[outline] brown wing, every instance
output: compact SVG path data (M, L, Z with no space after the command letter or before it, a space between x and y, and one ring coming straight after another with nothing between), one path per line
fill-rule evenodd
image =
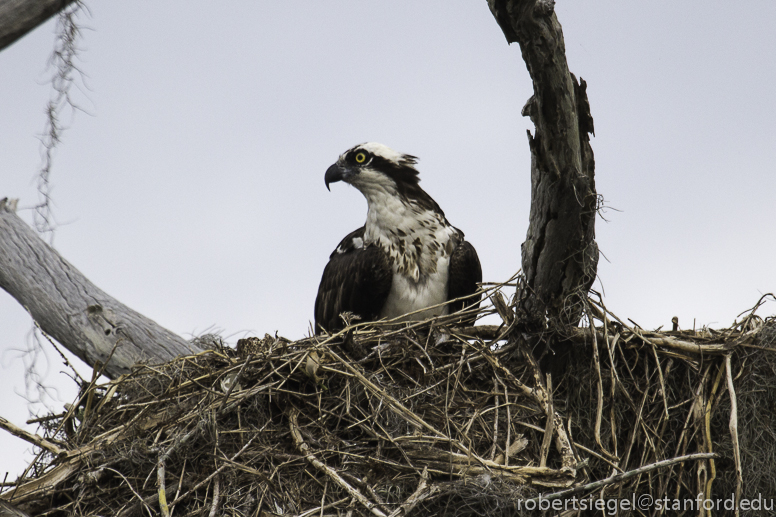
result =
M452 252L449 265L448 276L448 301L476 293L478 283L482 281L482 269L475 248L467 241L462 241ZM471 306L479 307L481 295L477 295L451 304L448 312L452 313ZM463 323L469 325L474 324L475 316L465 318Z
M375 246L359 247L354 245L354 241L363 240L364 227L349 234L331 255L329 261L324 270L315 303L316 332L326 331L333 332L344 328L344 323L339 314L345 312L351 312L361 317L363 322L377 320L391 288L392 272L389 258L381 248Z

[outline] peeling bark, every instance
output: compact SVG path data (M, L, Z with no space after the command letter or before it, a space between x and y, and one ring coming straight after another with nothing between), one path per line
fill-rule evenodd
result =
M47 244L25 223L15 213L15 202L0 199L0 287L5 290L27 309L43 331L92 367L99 363L105 366L104 375L114 378L129 371L134 364L142 362L166 362L180 355L199 352L200 348L119 302L98 288Z
M531 156L531 203L529 229L522 247L522 267L527 289L520 293L522 316L529 327L544 325L546 317L552 323L576 326L582 315L581 304L595 278L599 253L595 239L594 227L598 197L595 189L593 152L588 137L594 130L584 80L578 82L568 68L562 31L554 11L554 0L489 0L489 6L509 43L517 42L533 82L534 94L525 105L522 114L531 118L535 126L534 134L528 133Z

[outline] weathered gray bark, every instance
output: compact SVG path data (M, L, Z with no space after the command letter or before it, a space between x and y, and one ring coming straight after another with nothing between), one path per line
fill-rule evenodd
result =
M0 0L0 50L4 49L47 20L73 2L75 0Z
M529 321L537 325L543 322L546 316L554 323L577 325L582 314L580 302L586 295L595 278L598 258L594 227L598 197L595 189L593 152L589 142L589 133L593 133L593 121L590 114L585 81L579 83L568 68L562 30L555 14L553 0L489 0L489 7L509 42L518 42L534 86L534 94L523 108L523 115L531 117L536 131L528 134L532 158L531 169L531 200L530 221L526 239L522 246L522 267L528 289L522 294L521 307Z
M25 223L15 213L15 203L3 198L0 202L0 286L28 310L41 329L89 365L94 366L98 361L105 366L104 375L114 378L128 371L134 364L142 362L165 362L181 355L199 351L201 349L119 302L98 288L47 244Z

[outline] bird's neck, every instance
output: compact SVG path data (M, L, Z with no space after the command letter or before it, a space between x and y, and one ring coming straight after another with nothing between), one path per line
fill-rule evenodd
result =
M365 245L377 245L383 248L391 259L395 273L401 274L416 282L422 281L427 276L437 272L440 258L448 257L457 242L459 232L446 221L444 215L432 210L422 208L410 200L406 200L396 196L367 196L368 210L364 237Z

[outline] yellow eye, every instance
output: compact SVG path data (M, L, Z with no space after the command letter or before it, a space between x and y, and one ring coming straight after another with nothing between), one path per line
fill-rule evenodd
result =
M366 160L366 154L362 152L359 152L355 157L356 162L360 164L365 162Z

